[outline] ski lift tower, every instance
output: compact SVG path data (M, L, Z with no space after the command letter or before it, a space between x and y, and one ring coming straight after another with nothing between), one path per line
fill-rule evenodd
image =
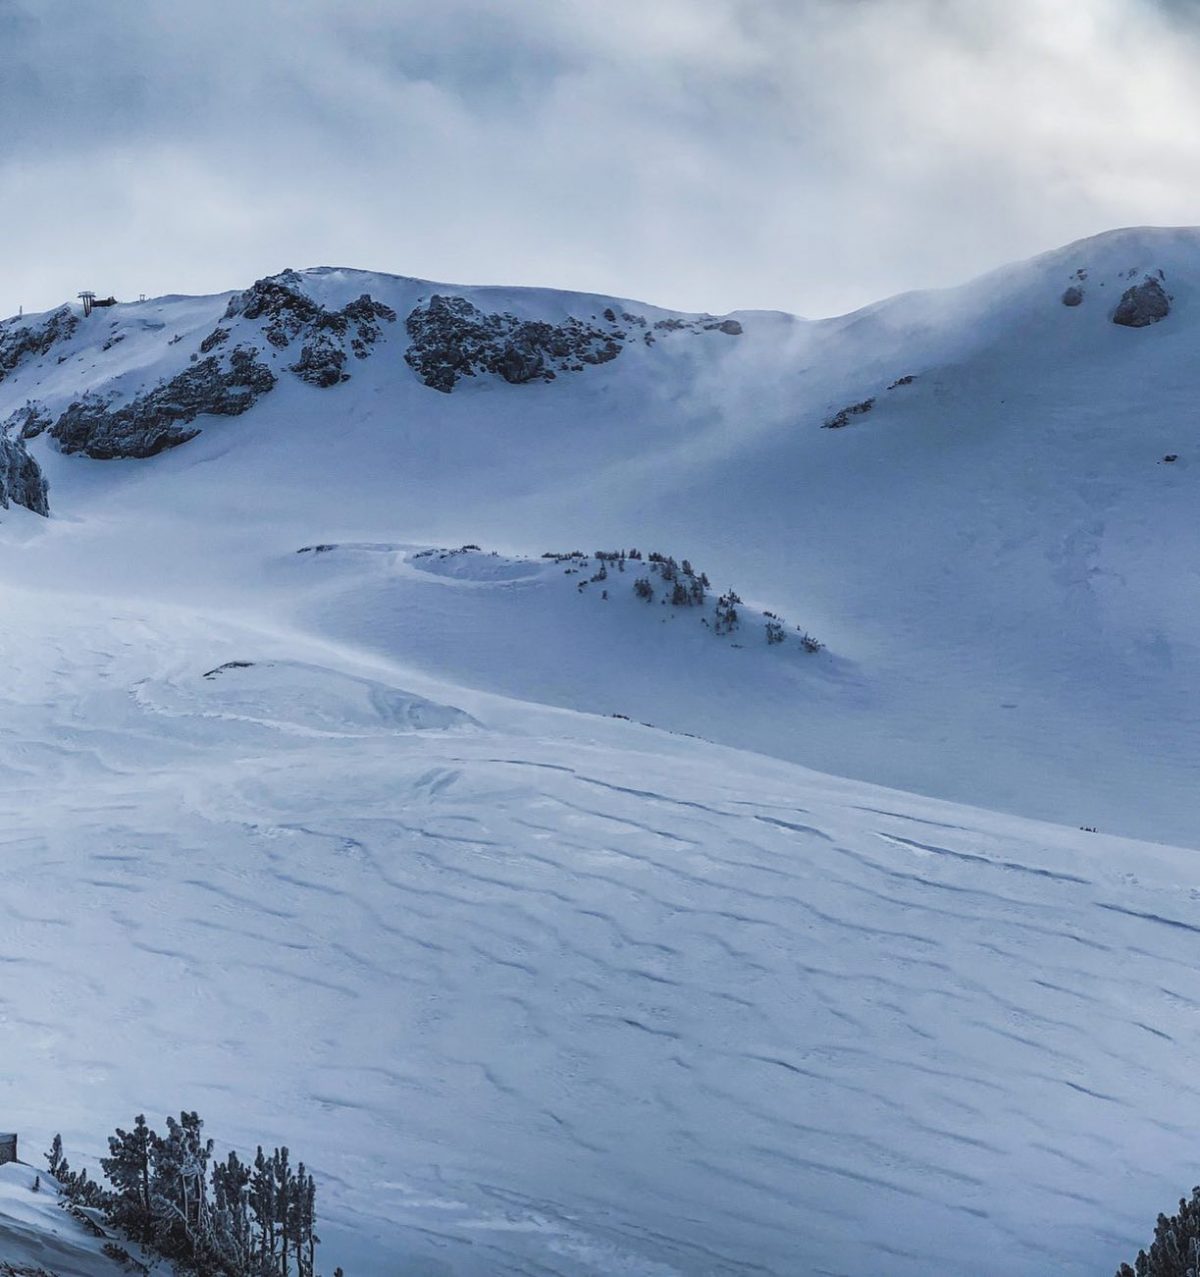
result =
M91 314L96 295L94 291L84 290L77 294L78 298L83 302L84 316L87 317Z

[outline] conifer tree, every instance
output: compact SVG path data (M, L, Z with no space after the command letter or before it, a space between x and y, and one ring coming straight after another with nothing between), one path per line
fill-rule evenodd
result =
M144 1115L139 1114L131 1131L118 1130L108 1140L110 1156L101 1160L101 1168L115 1192L111 1213L112 1220L140 1242L149 1241L153 1231L151 1192L151 1165L158 1137L147 1125Z
M288 1277L289 1267L289 1259L291 1188L291 1174L289 1166L289 1151L287 1146L275 1150L273 1159L276 1193L276 1215L280 1231L280 1239L281 1277Z
M213 1205L213 1234L215 1250L229 1270L238 1274L249 1272L255 1253L250 1204L251 1168L241 1162L236 1153L231 1150L225 1162L216 1162L212 1169Z
M64 1184L71 1174L68 1160L64 1157L62 1138L60 1133L55 1133L50 1150L45 1154L50 1174Z
M156 1245L170 1257L188 1258L204 1248L210 1237L207 1189L207 1165L212 1153L212 1140L204 1141L201 1135L203 1124L197 1113L183 1111L179 1120L167 1117L167 1134L155 1141L151 1187Z
M259 1245L260 1267L264 1273L277 1271L276 1255L277 1251L277 1199L272 1161L266 1157L263 1148L259 1145L251 1178L250 1203L259 1232Z
M1154 1239L1148 1251L1140 1251L1134 1265L1122 1264L1116 1277L1195 1277L1200 1271L1200 1186L1193 1189L1191 1199L1180 1199L1178 1213L1170 1217L1160 1213L1157 1220Z

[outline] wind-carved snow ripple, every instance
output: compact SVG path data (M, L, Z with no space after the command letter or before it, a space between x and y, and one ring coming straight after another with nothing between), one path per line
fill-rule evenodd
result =
M98 1122L195 1105L225 1143L285 1140L304 1153L325 1183L326 1256L361 1274L438 1260L457 1273L824 1274L1084 1274L1110 1267L1186 1180L1200 1105L1193 1064L1200 1034L1194 931L1200 924L1186 856L918 800L893 812L901 798L695 743L643 754L644 733L597 743L504 733L450 712L414 732L377 713L382 683L294 662L234 669L205 682L203 661L143 671L144 652L63 642L39 673L27 648L6 653L40 692L6 703L0 942L1 1109L95 1153Z

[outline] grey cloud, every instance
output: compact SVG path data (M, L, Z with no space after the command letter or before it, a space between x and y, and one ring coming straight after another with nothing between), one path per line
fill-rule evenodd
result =
M280 266L336 262L452 280L532 283L593 289L698 309L774 306L813 314L843 309L907 287L951 282L1002 261L1122 223L1191 221L1200 196L1199 85L1195 6L1166 0L671 0L341 0L211 0L196 7L151 0L0 0L1 230L6 250L0 310L49 306L86 285L127 294L230 288Z

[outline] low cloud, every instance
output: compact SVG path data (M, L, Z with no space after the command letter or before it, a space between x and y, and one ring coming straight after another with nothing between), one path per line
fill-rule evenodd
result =
M773 307L820 315L908 288L956 281L992 265L1117 225L1192 222L1200 199L1200 49L1192 5L1174 0L639 0L359 0L163 5L156 0L0 0L0 109L7 124L0 154L1 312L47 307L87 286L124 295L231 288L288 265L346 264L461 282L514 282L604 291L692 309Z

